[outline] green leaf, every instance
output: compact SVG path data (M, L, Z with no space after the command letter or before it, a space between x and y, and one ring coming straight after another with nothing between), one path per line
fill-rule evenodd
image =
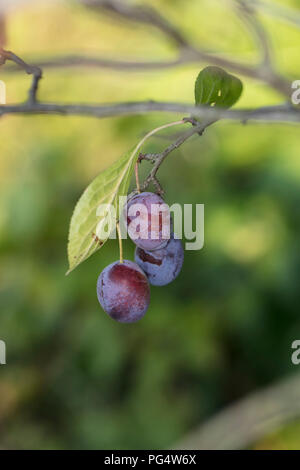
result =
M99 174L86 189L83 193L78 202L73 213L70 225L68 249L69 269L68 274L78 266L82 262L102 247L109 237L109 233L103 240L96 237L96 230L99 223L104 223L109 214L108 210L104 208L99 211L99 205L110 204L115 208L116 214L116 219L112 221L114 228L119 214L122 209L119 205L119 197L127 195L131 174L137 158L135 150L126 154L107 169Z
M195 83L195 99L196 105L207 105L228 108L234 105L240 97L243 89L243 85L240 79L228 73L221 68L214 66L208 66L199 73Z

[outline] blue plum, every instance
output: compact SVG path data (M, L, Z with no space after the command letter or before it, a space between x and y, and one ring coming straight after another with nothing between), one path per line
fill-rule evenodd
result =
M118 261L111 264L104 269L100 275L97 282L97 294L99 302L106 313L118 322L125 323L132 323L141 319L145 314L148 308L150 301L150 287L146 275L136 263L125 259L122 263Z
M155 286L163 286L168 284L174 280L180 273L184 259L184 252L182 244L180 240L176 239L172 236L167 245L167 246L161 249L153 251L146 251L137 246L135 253L135 261L142 269L146 274L150 283Z
M171 224L170 211L168 206L161 197L156 194L149 192L143 192L131 198L125 207L125 219L127 220L128 234L137 246L145 250L154 250L162 248L167 245L170 238L170 230Z

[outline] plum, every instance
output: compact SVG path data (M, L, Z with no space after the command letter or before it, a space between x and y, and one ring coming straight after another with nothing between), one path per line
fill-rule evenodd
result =
M170 211L168 206L161 197L156 194L149 192L143 192L131 198L125 207L125 219L127 219L128 234L137 246L145 250L154 250L162 248L167 245L168 241L170 238L170 227L171 223L170 216Z
M118 261L111 264L102 271L97 282L97 294L99 302L106 313L118 322L125 323L132 323L141 319L145 314L148 308L150 301L150 287L146 275L136 263L125 259L122 263Z
M146 274L150 283L155 286L161 286L166 285L173 281L179 274L183 264L184 256L184 252L182 244L180 240L176 239L172 236L167 245L167 246L161 249L153 251L146 251L137 246L135 253L135 261L142 269Z

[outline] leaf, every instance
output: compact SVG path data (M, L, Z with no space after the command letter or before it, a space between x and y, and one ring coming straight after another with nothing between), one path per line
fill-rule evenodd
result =
M221 68L214 66L208 66L199 73L195 83L195 99L196 105L207 105L219 107L228 108L234 105L240 97L243 89L243 85L240 79L228 73Z
M68 252L69 266L68 274L78 266L82 262L102 247L109 237L109 233L104 239L99 239L96 235L96 229L99 223L104 223L109 213L108 209L102 208L99 212L99 205L110 204L115 208L117 218L121 207L119 209L119 197L127 195L131 174L137 158L136 151L132 151L125 154L124 156L98 175L85 190L79 200L76 206L71 219L69 234ZM113 221L115 227L117 220Z

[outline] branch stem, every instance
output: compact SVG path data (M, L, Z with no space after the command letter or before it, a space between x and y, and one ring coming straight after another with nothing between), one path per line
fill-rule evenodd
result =
M282 105L270 106L254 109L241 109L227 110L215 107L197 106L190 104L171 102L142 101L140 102L134 102L92 105L86 104L74 104L40 103L42 102L7 105L0 106L0 116L12 114L50 115L67 115L88 116L96 118L105 118L117 116L132 115L155 112L174 113L179 113L183 115L191 114L194 117L202 119L220 119L246 122L250 121L255 122L279 122L283 123L288 122L300 123L300 111L294 105L283 103Z
M121 233L120 226L119 222L118 221L116 225L117 229L119 244L119 249L120 263L122 264L124 260L123 257L123 246Z
M158 190L158 192L162 193L162 189L156 177L158 170L163 162L170 153L179 147L195 134L202 135L206 128L216 122L216 120L212 120L201 123L195 124L194 123L194 127L181 135L177 140L169 145L163 152L156 154L148 154L140 155L140 159L148 160L153 161L154 165L151 171L142 186L142 190L145 190L152 182ZM184 122L189 122L189 120L184 120Z
M140 193L141 191L140 183L139 179L138 168L139 164L139 160L138 160L135 165L135 174L136 184L137 192Z
M28 93L28 98L27 102L30 106L36 104L37 100L37 94L39 82L42 77L42 72L41 68L35 65L29 65L23 60L15 54L13 52L0 49L0 64L5 64L6 61L11 61L20 67L28 74L33 76L31 86Z

